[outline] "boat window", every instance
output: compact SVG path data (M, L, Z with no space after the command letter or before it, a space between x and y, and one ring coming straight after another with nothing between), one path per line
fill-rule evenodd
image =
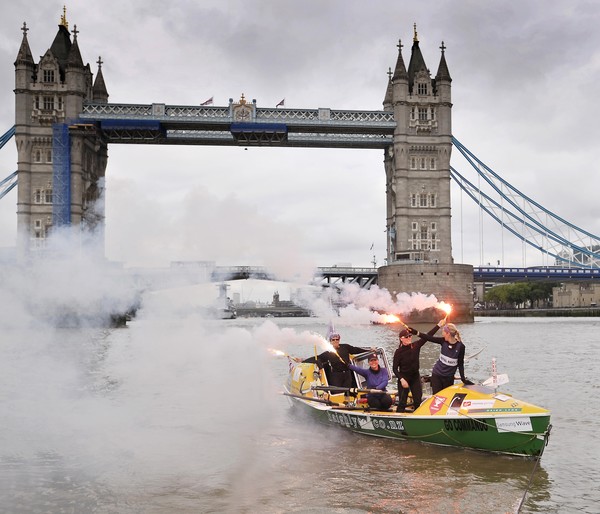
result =
M353 357L353 362L355 365L366 369L369 368L368 360L368 356L373 353L377 353L379 360L380 367L387 371L390 382L388 385L388 389L391 387L392 373L391 367L384 349L380 347L377 347L375 352L371 351L359 354ZM360 389L366 387L365 385L366 379L357 373L353 372L357 385Z

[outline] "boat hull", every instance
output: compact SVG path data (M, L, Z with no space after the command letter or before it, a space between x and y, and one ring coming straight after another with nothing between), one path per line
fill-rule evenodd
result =
M442 416L436 418L411 414L387 412L367 412L362 409L356 410L326 406L315 406L303 400L292 398L294 403L315 415L323 422L348 429L354 432L370 436L419 441L425 443L464 448L530 457L534 457L542 454L546 441L546 436L550 423L550 415L524 416L504 418L497 424L498 418ZM510 430L510 426L524 428L518 431Z
M300 364L292 370L285 390L293 404L309 412L327 424L339 426L364 435L418 441L425 443L529 457L540 457L547 443L550 430L550 411L522 401L488 387L477 385L473 386L453 385L427 398L415 412L400 413L392 411L369 410L360 400L360 393L355 399L341 394L323 394L324 374L305 364Z

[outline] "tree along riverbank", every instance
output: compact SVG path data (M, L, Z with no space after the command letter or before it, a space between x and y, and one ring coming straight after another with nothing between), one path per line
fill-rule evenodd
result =
M482 309L474 311L475 317L600 317L600 308L584 308L553 308L541 309L537 308L509 309Z

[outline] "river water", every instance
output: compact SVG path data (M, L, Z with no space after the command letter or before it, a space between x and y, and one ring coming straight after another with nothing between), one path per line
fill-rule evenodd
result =
M6 329L0 341L0 511L4 513L321 513L446 513L571 512L600 513L600 439L599 377L600 318L477 318L475 324L459 325L469 355L484 347L484 351L466 363L467 377L481 381L491 375L491 358L497 358L498 373L507 373L511 381L501 390L551 410L553 427L548 447L534 472L535 460L366 437L315 422L290 409L288 399L280 394L287 371L287 359L271 355L270 348L301 356L314 354L314 333L325 334L330 320L318 318L205 320L192 316L143 312L123 329ZM366 346L384 346L391 357L397 344L397 327L334 319L343 342ZM428 373L437 356L437 345L426 345L422 351L422 371Z

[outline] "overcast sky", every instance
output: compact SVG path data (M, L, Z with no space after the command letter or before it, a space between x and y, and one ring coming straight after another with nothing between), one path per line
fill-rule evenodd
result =
M597 93L600 82L600 4L596 1L432 1L407 2L372 0L201 0L68 2L66 8L70 30L76 23L82 59L96 72L100 54L110 102L197 105L211 97L222 107L243 94L261 107L272 107L285 97L285 107L381 110L389 67L395 66L398 38L404 42L403 60L408 64L415 22L421 49L432 74L436 73L443 39L452 83L453 135L511 184L559 215L594 234L600 233L597 203L600 180L596 150L599 135L600 106ZM163 265L172 260L213 260L222 265L265 265L280 271L347 263L359 267L385 264L385 188L382 150L177 147L137 145L109 147L106 196L106 257L133 265ZM63 1L31 0L3 6L0 27L0 134L14 125L14 61L22 38L21 25L27 21L29 42L35 61L49 48L56 34ZM476 265L499 260L508 265L543 264L541 255L529 249L524 256L520 242L511 236L501 237L493 221L480 221L474 202L453 187L453 245L455 261ZM16 233L16 189L0 201L0 247L14 246ZM16 151L13 140L0 151L0 180L16 169ZM454 149L452 165L475 182L475 177Z

